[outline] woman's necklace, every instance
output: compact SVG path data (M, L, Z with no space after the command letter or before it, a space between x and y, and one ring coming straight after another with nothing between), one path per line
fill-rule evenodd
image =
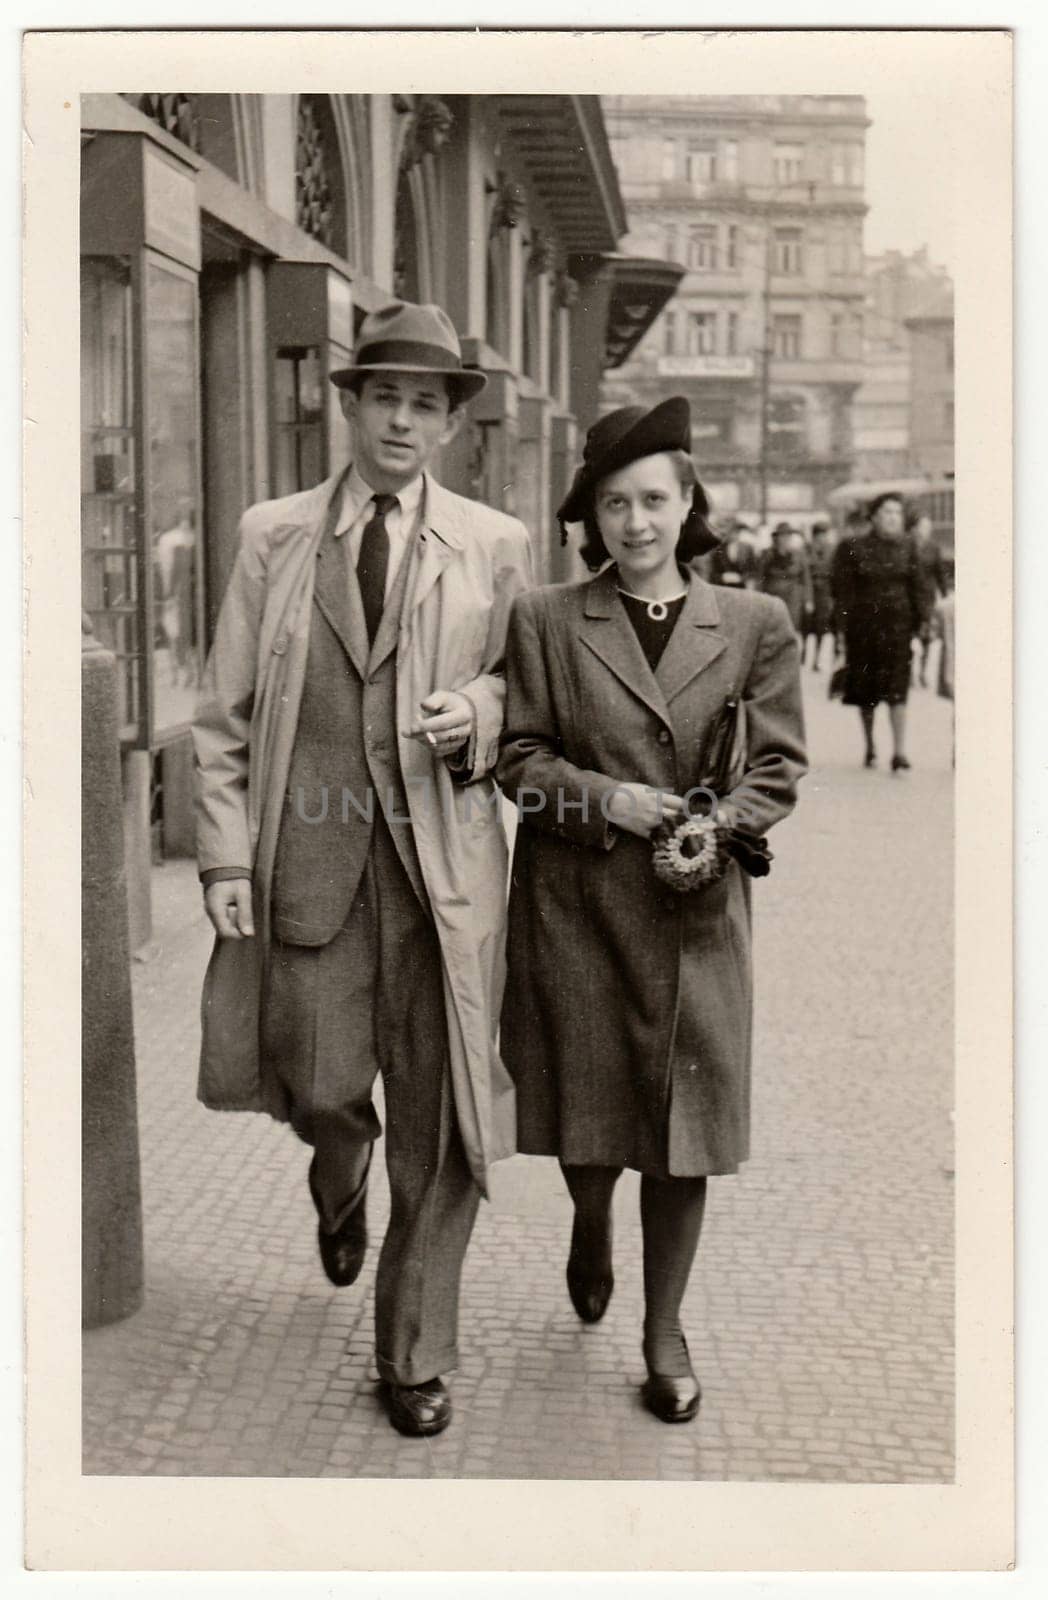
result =
M683 588L678 594L662 599L649 599L626 590L619 585L619 593L646 606L648 618L654 622L666 621L668 614L668 606L685 597L687 590Z

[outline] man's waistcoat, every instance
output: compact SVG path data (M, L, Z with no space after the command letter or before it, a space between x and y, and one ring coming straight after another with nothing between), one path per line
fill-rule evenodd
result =
M415 847L398 756L396 717L396 646L414 553L405 550L370 654L366 679L361 680L346 643L349 628L364 628L359 608L352 615L347 601L356 576L351 567L347 538L335 539L330 527L322 539L311 618L307 666L274 869L273 930L281 942L311 946L326 945L344 926L365 865L377 816L385 815L401 861L424 908L428 902Z

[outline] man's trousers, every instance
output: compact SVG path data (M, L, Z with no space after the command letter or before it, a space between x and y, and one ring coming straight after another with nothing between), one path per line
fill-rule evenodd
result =
M479 1191L468 1169L456 1117L449 1071L440 946L430 913L422 907L398 856L386 822L377 815L369 855L357 894L342 931L324 947L275 944L264 1007L263 1050L290 1093L293 1127L315 1150L309 1181L322 1226L332 1232L364 1197L372 1143L382 1130L371 1099L376 1072L382 1073L386 1118L386 1158L392 1210L378 1265L376 1289L376 1356L380 1377L404 1386L424 1382L456 1367L460 1275L479 1201Z

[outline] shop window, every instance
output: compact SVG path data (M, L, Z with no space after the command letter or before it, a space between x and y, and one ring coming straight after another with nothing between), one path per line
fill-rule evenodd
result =
M328 96L302 95L298 103L295 172L296 222L301 229L342 257L348 256L345 188L337 134Z
M153 578L153 603L150 623L153 660L155 730L161 736L192 721L201 661L199 575L200 571L197 358L197 292L195 278L177 274L151 261L146 265L146 312L149 516Z
M794 314L780 314L774 316L772 322L772 353L776 358L789 360L800 358L802 349L802 317Z
M777 460L795 459L804 453L806 436L806 408L804 399L797 395L772 395L768 403L767 447L768 455Z
M321 353L317 347L277 347L275 366L275 494L279 497L310 487L324 477L324 379Z
M802 145L789 143L778 143L774 145L773 158L774 181L781 186L798 183L801 179L803 167L804 150Z
M792 228L775 228L774 233L774 270L780 275L800 275L803 269L803 229Z
M125 262L87 258L81 262L80 320L81 334L81 523L82 605L100 642L116 656L118 717L123 741L136 740L144 721L145 677L140 607L140 577L135 455L131 273Z

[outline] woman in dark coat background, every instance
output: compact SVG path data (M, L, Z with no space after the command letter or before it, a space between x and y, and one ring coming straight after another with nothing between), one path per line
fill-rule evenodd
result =
M714 543L704 516L708 505L689 454L690 418L686 400L674 397L653 409L625 408L596 422L559 520L585 526L583 554L596 579L529 592L514 605L507 648L507 715L498 778L520 812L509 909L508 980L500 1048L517 1087L519 1150L559 1158L576 1208L566 1275L572 1302L584 1321L600 1320L612 1291L611 1199L623 1168L640 1171L645 1293L645 1404L664 1421L687 1421L701 1399L680 1322L680 1307L698 1242L708 1175L734 1172L748 1154L751 1010L749 883L738 863L766 871L761 835L791 810L805 765L797 640L782 602L744 590L712 586L683 566ZM654 875L652 837L662 816L674 824L686 815L685 795L705 779L709 736L731 701L745 708L745 740L737 776L718 810L728 841L722 875L701 889L678 894Z
M894 745L892 772L911 768L905 752L906 708L910 684L912 639L920 634L926 607L925 586L913 540L904 531L904 504L899 496L888 492L876 498L869 506L870 532L844 539L837 549L833 569L833 593L837 624L844 636L846 676L842 703L859 707L865 742L864 766L875 767L874 716L879 702L888 704Z

